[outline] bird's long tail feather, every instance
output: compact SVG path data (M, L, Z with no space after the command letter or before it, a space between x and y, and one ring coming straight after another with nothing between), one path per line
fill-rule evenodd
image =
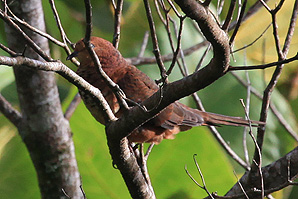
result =
M249 126L250 124L255 127L265 123L263 122L251 120L247 120L240 117L235 117L222 115L213 113L206 112L204 112L208 114L208 116L205 121L205 124L202 125L210 125L219 126L223 125L236 126Z

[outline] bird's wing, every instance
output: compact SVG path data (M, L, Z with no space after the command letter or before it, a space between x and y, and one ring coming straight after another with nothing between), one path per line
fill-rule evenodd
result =
M134 66L130 66L125 69L125 75L117 82L120 87L125 93L126 97L138 103L140 103L148 98L156 92L159 88L155 82L149 77L144 73L135 67ZM166 129L173 129L176 125L183 126L187 126L189 127L201 125L204 121L202 117L190 108L178 102L175 102L166 108L150 121L151 124L155 126L160 126Z
M121 77L123 78L119 79L117 83L119 86L124 92L127 98L134 101L138 103L140 103L151 96L153 94L158 90L158 87L154 81L144 73L138 69L134 66L129 66L125 68L125 74Z
M171 127L172 128L175 126L183 126L191 128L191 127L196 126L202 125L204 122L204 118L199 114L193 111L194 110L190 108L179 102L176 102L172 104L167 108L166 107L168 113L166 114L168 115L161 125L162 127L167 128Z

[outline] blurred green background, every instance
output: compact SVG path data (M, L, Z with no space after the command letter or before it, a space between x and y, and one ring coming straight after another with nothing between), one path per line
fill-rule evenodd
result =
M198 154L197 158L210 192L217 192L220 196L227 192L237 180L233 173L235 170L239 178L245 171L226 154L206 127L196 127L189 131L178 134L176 140L166 140L154 147L148 162L149 171L156 194L158 198L200 198L205 197L206 193L194 184L184 171L185 164L190 172L200 183L200 178L193 161L193 154ZM95 121L82 102L70 120L83 187L88 198L131 198L118 170L113 169L111 159L106 142L104 127ZM40 198L36 175L27 151L14 126L7 121L4 116L0 113L0 198L13 199L17 198L30 199ZM198 92L207 111L236 116L244 116L243 109L238 99L246 99L246 89L238 83L232 74L228 74L204 90ZM134 57L138 55L145 32L149 30L142 1L131 0L124 2L124 8L121 27L121 38L119 48L124 57ZM295 131L297 128L296 118L298 114L297 103L297 84L298 71L297 62L286 65L277 88L274 92L272 101L290 124ZM264 166L284 155L296 146L296 143L280 125L274 115L270 113L268 117L268 122L264 147ZM84 5L82 0L58 0L56 4L63 26L69 38L75 42L84 36ZM276 61L275 47L273 42L272 29L269 29L261 39L252 46L233 55L236 62L232 61L231 65L244 65L244 55L248 64L258 64ZM258 37L270 23L271 17L264 8L254 16L243 23L236 38L234 50L250 43ZM94 26L93 35L102 37L111 41L113 36L113 12L109 1L100 0L92 2ZM6 66L0 66L0 92L19 110L17 96L12 69ZM243 128L227 127L220 127L219 131L237 153L243 158L243 147L242 142ZM65 80L57 75L57 80L62 104L65 110L78 90ZM284 6L278 15L279 33L282 42L286 33L294 1L286 1ZM198 43L202 40L195 30L190 20L186 20L183 32L182 49L186 48ZM264 86L270 79L273 69L268 69L264 71L250 71L249 75L252 85L262 93ZM56 38L61 38L50 7L47 1L43 1L47 31ZM155 16L161 51L164 54L171 53L165 29ZM75 65L65 61L66 55L63 50L51 43L51 54L54 59L59 59L76 71ZM194 70L205 49L201 49L185 59L190 72ZM252 95L250 109L250 117L258 121L261 101ZM157 65L146 65L138 67L154 79L158 79L159 72ZM277 198L295 198L296 189L290 187L273 194ZM298 34L296 30L288 57L294 56L298 47ZM6 44L4 25L0 20L0 42ZM182 77L177 68L171 75L169 80L174 81ZM251 139L248 135L248 147L251 158L254 149ZM153 56L150 41L144 56ZM194 103L190 97L181 101L194 108ZM236 73L245 79L245 72ZM210 60L211 53L208 53L205 63ZM228 7L224 7L224 17ZM0 55L8 55L1 50ZM269 5L274 7L274 1Z

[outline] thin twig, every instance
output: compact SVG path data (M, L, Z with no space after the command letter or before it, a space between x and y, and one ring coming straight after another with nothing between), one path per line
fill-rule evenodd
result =
M259 11L259 9L263 7L261 3L259 2L261 1L257 1L248 9L247 13L244 16L242 20L242 22L246 21L248 19L252 16L257 12ZM237 19L237 20L232 22L229 28L229 31L233 30L235 28L239 18L240 14L239 12ZM269 0L264 0L264 2L266 2ZM240 11L241 13L241 8Z
M180 18L183 17L178 11L171 0L167 0L169 4L174 11L176 15Z
M61 189L63 193L67 198L71 199L71 198L66 192L63 188Z
M196 67L195 71L198 71L201 67L203 62L211 48L211 44L210 43L207 47L200 60Z
M6 23L8 25L13 29L19 33L20 33L23 38L29 46L45 60L48 61L54 61L51 57L47 55L47 53L42 50L25 32L14 22L12 20L8 15L1 10L0 11L0 18L2 18Z
M212 0L206 0L203 2L203 6L204 6L206 7L210 5L211 1Z
M53 12L54 16L55 19L61 36L64 45L63 47L68 56L69 55L71 54L71 50L69 48L67 44L68 43L70 44L72 48L74 48L74 44L69 40L64 30L58 13L56 8L54 0L50 0L49 3L50 1L51 8ZM71 59L71 60L75 65L79 66L79 62L74 58Z
M115 14L114 15L114 31L113 42L112 42L114 47L117 49L118 49L118 47L120 39L120 34L121 18L123 6L123 0L118 0L117 2L116 9L114 9Z
M246 101L247 113L245 114L249 115L250 106L251 90L251 84L248 72L246 71L245 70L246 75L247 87L247 92ZM247 165L249 165L249 156L248 151L246 139L248 137L246 136L249 130L249 127L245 127L243 133L243 143L244 155ZM246 66L246 55L245 53L245 57L244 59L245 63L244 63Z
M277 110L276 106L271 102L270 101L269 107L275 116L278 120L279 122L292 137L298 142L298 137L297 133L293 130L281 113ZM231 73L236 79L239 83L245 87L248 87L247 83L238 76L235 72L231 72ZM263 98L262 94L258 92L255 88L251 86L251 93L253 94L258 98L262 100Z
M83 40L92 59L99 73L103 79L111 89L115 95L119 103L120 107L124 109L124 110L128 110L130 108L129 107L124 98L125 98L125 94L116 83L113 82L110 77L106 74L102 68L100 61L97 55L94 50L92 45L90 41L92 29L92 7L90 1L91 0L85 0L86 12L86 32L84 40Z
M163 82L166 83L167 81L167 77L166 70L162 61L161 56L161 55L158 43L155 27L153 19L151 10L150 5L148 0L143 0L144 2L146 13L148 21L150 28L151 35L153 46L153 52L156 58L157 63L159 68L161 77Z
M266 122L267 118L269 105L270 103L271 95L274 89L281 74L284 64L278 64L275 70L269 83L264 92L263 100L262 105L260 117L260 121L265 122ZM272 19L273 29L273 34L275 43L276 51L277 52L279 61L285 60L286 58L286 54L284 54L281 50L281 46L278 33L278 27L276 19L276 15L277 13L280 9L284 1L285 0L281 0L278 5L274 10L269 11L271 15ZM265 129L263 125L262 125L258 128L257 135L257 144L255 149L254 158L257 164L252 164L252 171L254 171L259 168L256 168L257 165L262 165L260 164L262 163L257 161L261 161L261 157L259 157L260 154L259 149L262 153L263 142L264 144Z
M116 5L115 0L111 0L112 5L115 11L116 8Z
M88 43L90 41L92 30L92 8L90 0L84 0L86 12L86 29L85 33L84 42Z
M204 177L202 173L198 163L196 159L197 154L194 154L193 157L197 170L198 169L203 185L200 185L192 176L188 171L187 168L186 164L185 166L185 170L187 174L195 183L197 185L204 190L205 190L205 191L209 196L210 198L214 199L213 195L211 194L207 188Z
M237 182L238 184L246 198L249 199L249 198L241 183L240 182L238 177L237 176L235 171L233 171L235 178L236 176Z
M16 19L16 21L24 26L30 30L46 38L52 42L58 45L58 46L65 47L65 44L62 42L61 42L50 35L32 26L23 20L22 20L15 15L7 5L7 9L12 16L15 21Z
M138 53L138 58L140 58L144 56L144 53L146 49L148 43L149 33L147 30L144 35L143 40L139 54Z
M19 53L17 53L12 50L4 45L0 43L0 48L9 54L13 57L16 57L22 55Z
M77 93L74 97L70 104L69 105L64 115L64 116L67 120L71 120L70 119L77 107L81 101L81 98L79 93Z
M18 128L21 123L22 119L22 116L20 112L13 108L13 106L3 97L1 93L0 94L0 112L2 112L3 116L4 114L6 118L11 121L12 125L13 124Z
M167 75L171 74L172 71L174 67L177 60L178 55L181 50L181 39L183 26L183 22L186 16L185 17L181 17L180 20L180 26L177 41L178 39L177 43L177 47L175 52L174 53L173 59L171 64L167 72Z
M154 57L134 57L130 58L126 58L126 60L128 63L136 66L141 65L151 64L156 63L156 58ZM209 42L205 40L206 41L201 42L182 51L185 56L189 55L207 45L208 45ZM161 58L163 62L172 61L173 57L173 53L169 53L171 54L163 55Z
M222 26L222 29L225 31L227 31L229 27L233 17L234 9L235 11L236 0L231 0L230 6L224 23Z
M153 143L148 146L150 147L148 147L144 157L147 159L148 159L149 155L150 154L152 150L155 145L154 143Z
M236 53L237 52L245 49L249 47L250 46L251 46L255 43L262 37L272 24L269 24L263 32L253 41L247 45L244 46L240 48L233 51L232 53Z
M154 195L154 192L153 187L151 183L150 177L148 171L147 164L147 160L148 156L144 155L144 145L142 142L140 145L140 160L139 165L140 167L145 180L152 194Z
M298 1L296 0L294 4L294 6L290 22L287 34L285 39L284 46L282 50L282 51L284 54L288 54L288 52L290 45L294 32L296 25L296 23L298 15Z
M242 22L246 6L247 0L244 0L240 13L238 20L233 33L232 34L230 38L230 42L229 40L230 45L232 45L234 41L239 29Z
M262 4L267 10L268 11L270 12L271 10L269 6L262 0L259 0Z
M181 41L183 24L183 19L184 17L179 14L172 2L168 0L168 1L171 6L171 8L167 9L163 1L159 0L158 3L155 1L155 6L159 17L162 22L163 23L167 33L170 45L173 55L172 63L171 64L167 72L168 76L169 75L174 66L173 64L177 62L177 63L182 74L185 74L185 71L182 70L186 67L181 65L180 61L174 57L180 53L180 57L184 65L183 52L180 47L179 47L179 51L176 47L177 50L175 50L173 39L174 38L178 40L177 43L177 47L179 46L181 45ZM179 31L176 24L176 22L170 15L170 9L174 9L175 14L176 14L179 19L180 22L180 26ZM175 34L175 37L172 37L172 34L170 26L170 21L173 25ZM159 3L165 15L165 20L163 17L159 8L158 4Z
M82 193L84 199L87 199L86 195L83 189L82 185L80 185L80 189Z
M3 65L19 67L23 67L23 65L24 65L31 68L39 70L50 71L56 72L62 76L80 89L91 94L92 96L96 96L93 99L98 106L102 108L104 114L104 118L108 118L113 121L117 119L116 118L113 113L104 97L99 89L94 87L61 62L57 61L58 62L44 62L25 57L21 57L21 56L13 58L4 56L0 56L0 65L3 64Z
M260 177L261 189L261 198L263 199L264 197L264 181L262 171L262 152L260 146L259 148L259 144L255 138L252 132L252 128L251 121L249 117L247 109L243 101L243 99L240 99L240 101L245 111L245 113L246 117L249 122L249 126L250 130L249 129L249 134L251 137L255 145L258 154L259 160L253 159L253 163L257 166L259 173ZM256 171L252 170L251 169L251 174L254 175L254 173L252 173Z
M298 52L296 55L288 59L284 59L276 62L268 63L270 64L265 64L250 66L230 66L228 70L228 71L245 70L263 69L269 68L271 67L285 64L298 60Z

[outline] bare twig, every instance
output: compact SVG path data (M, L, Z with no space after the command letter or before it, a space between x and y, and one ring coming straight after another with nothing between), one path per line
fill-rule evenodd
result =
M227 31L232 20L234 11L235 10L236 0L231 0L230 6L224 23L222 26L222 29L225 31Z
M238 31L242 22L246 6L247 0L244 0L243 3L242 7L241 8L240 14L236 25L234 31L231 36L230 39L229 43L231 44L229 45L232 45L234 41Z
M159 67L161 77L163 82L167 83L167 77L166 70L162 61L159 47L157 37L154 23L151 11L150 5L148 0L144 0L144 3L147 17L150 28L151 35L153 46L153 52L156 58L157 63Z
M177 60L178 55L181 50L181 39L183 26L183 22L185 18L186 17L181 17L180 20L180 26L177 41L178 39L176 51L174 53L173 59L171 64L167 72L167 75L171 74L172 71L174 67Z
M84 40L85 44L88 44L90 40L92 31L92 8L90 0L84 0L86 12L86 28ZM88 45L88 49L91 49L91 45L90 48Z
M207 6L206 7L210 5L211 1L212 0L206 0L203 2L203 6Z
M20 33L29 46L45 60L48 61L55 61L43 51L29 36L14 22L12 20L8 15L1 10L0 11L0 18L2 18L7 24L8 25L13 29Z
M71 198L66 192L63 188L61 189L63 193L67 198L71 199Z
M296 55L288 59L284 59L279 61L270 63L268 64L264 64L252 66L230 66L228 70L228 71L245 70L263 69L269 68L271 67L285 64L298 60L298 52Z
M238 184L246 198L249 199L249 198L241 183L240 182L238 177L237 176L235 171L233 171L235 178L236 176L237 182Z
M71 54L71 50L69 48L67 44L68 43L70 44L72 48L74 48L74 44L69 40L62 26L62 24L58 13L56 8L54 0L50 0L49 2L51 6L52 12L53 10L54 17L55 19L60 33L64 46L62 46L66 53L69 55ZM75 65L79 66L79 62L74 58L71 59L71 60Z
M5 117L10 120L12 124L13 124L18 128L21 122L22 118L21 113L19 112L15 109L13 107L2 95L0 92L0 112L2 112Z
M149 33L147 30L144 35L143 40L140 51L138 55L138 59L139 58L143 57L145 51L148 43Z
M211 44L210 43L207 47L200 60L196 67L195 71L198 71L201 67L204 60L211 48Z
M150 147L148 147L144 157L147 159L148 159L149 155L151 152L155 144L153 143L148 146Z
M127 62L136 66L140 65L151 64L156 63L156 58L154 57L134 57L130 58L126 58L126 60ZM208 45L209 42L208 41L204 41L182 51L185 56L189 55L207 45ZM173 58L173 53L169 53L171 54L164 55L161 57L162 61L167 62L167 61L171 61Z
M248 114L248 111L243 101L243 99L240 99L240 101L245 111L245 113L246 117L249 122L249 129L250 127L249 133L255 145L258 155L259 159L257 160L253 159L253 163L257 166L260 178L261 190L261 198L263 199L265 194L264 191L264 181L262 171L262 152L260 147L259 146L257 141L252 133L252 130L251 121ZM255 175L254 170L252 170L250 171L251 175Z
M46 38L52 42L58 45L58 46L65 47L65 44L62 42L61 42L50 35L32 26L23 20L22 20L15 15L10 9L8 6L6 7L9 12L12 16L14 20L15 20L20 24L21 24L30 30Z
M99 73L103 79L112 90L116 97L118 101L121 108L128 110L130 108L129 107L124 99L125 97L125 93L121 90L117 84L112 81L110 77L106 74L102 68L100 61L97 55L94 50L92 45L90 41L92 29L92 9L91 5L90 0L85 0L86 12L86 32L84 40L83 40L95 65L98 70Z
M103 111L104 109L104 117L106 118L110 118L110 120L116 120L116 119L113 113L108 104L101 93L100 90L94 87L70 69L67 66L60 62L43 62L36 60L24 57L19 57L13 58L2 56L0 56L0 64L11 66L19 67L24 65L34 69L49 71L53 71L56 72L62 76L77 87L85 92L89 93L95 97L94 99L98 106L102 108Z
M248 19L252 16L258 11L259 11L259 9L263 7L261 3L259 2L261 1L256 1L248 10L246 14L244 16L242 20L242 22L246 21ZM229 31L234 29L235 28L239 18L238 16L237 20L232 22L229 28ZM264 2L266 2L269 0L264 0ZM241 7L242 9L242 6ZM240 11L241 13L241 10ZM239 15L240 17L240 14Z
M139 165L142 171L142 175L143 174L146 181L150 188L152 188L152 193L154 193L150 178L148 171L147 164L148 156L145 157L144 152L144 145L142 142L140 145L140 150L139 148L140 154L140 161Z
M267 4L266 5L265 1L261 0L259 0L262 4L267 10L268 11L270 12L271 10Z
M244 46L240 48L233 51L232 53L235 53L244 49L248 48L248 47L253 45L255 43L262 37L272 24L269 24L263 32L253 41L247 45Z
M83 189L82 185L80 185L80 189L82 193L84 199L87 199L85 192Z
M0 43L0 48L9 54L13 57L16 57L22 55L19 53L17 53L12 50L4 45Z
M71 120L70 119L77 107L81 101L81 98L78 92L74 97L73 99L69 105L64 115L64 116L67 120Z
M114 47L117 49L118 49L119 42L120 38L120 31L121 21L121 17L123 5L123 0L117 0L116 10L115 8L114 13L115 11L114 18L114 31L113 42L112 42Z
M270 101L269 107L280 123L291 136L297 141L298 141L298 137L297 133L293 130L281 113L277 110L276 106L271 102ZM246 87L248 87L248 84L238 76L235 72L231 72L231 73L236 79L242 85ZM255 95L258 98L262 100L263 98L263 97L255 88L251 86L251 93Z
M273 91L281 74L284 64L278 64L275 70L269 83L264 92L264 94L261 112L260 119L260 121L266 122L271 96L271 94ZM286 58L286 54L282 52L278 32L278 27L276 19L276 15L277 13L280 9L283 4L284 0L281 0L275 9L269 11L271 15L272 19L273 29L273 34L275 43L276 51L277 52L279 61L285 60ZM265 128L262 126L258 128L257 140L257 144L254 155L254 159L259 166L262 163L258 162L262 158L258 157L260 154L258 151L260 147L261 152L264 140L265 132ZM252 171L256 170L256 164L252 164ZM293 12L297 12L298 11L294 8Z
M288 54L288 52L290 45L294 32L295 28L298 15L298 1L296 0L295 1L292 14L291 19L289 26L288 31L286 35L286 36L283 49L282 51L284 54Z
M176 8L171 0L167 0L169 4L174 11L176 15L180 18L183 17L181 15Z
M251 90L251 84L248 72L246 70L246 76L247 86L248 84L247 88L247 92L246 101L247 113L245 114L249 115L250 106ZM249 165L249 156L248 151L246 139L248 137L246 136L249 130L249 127L245 127L243 133L243 145L245 161L246 161L247 165ZM244 63L246 66L246 55L244 59L245 63Z
M206 191L205 192L209 195L210 198L214 199L213 195L211 194L207 188L204 177L202 173L198 163L196 159L197 154L194 154L193 157L196 167L197 168L201 178L201 180L203 184L204 185L200 185L193 177L193 176L188 172L186 164L185 166L185 170L187 174L193 181L198 186L202 189Z

